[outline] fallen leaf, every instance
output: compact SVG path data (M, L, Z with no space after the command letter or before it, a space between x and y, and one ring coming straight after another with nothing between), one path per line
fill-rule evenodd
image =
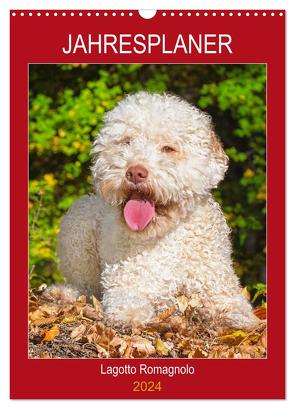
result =
M76 341L81 339L85 332L86 328L87 327L83 324L82 324L78 326L72 331L70 336L71 338L72 339Z
M102 318L102 314L98 313L96 310L96 309L89 305L86 305L82 310L82 316L95 321L97 320L101 320Z
M86 296L84 295L80 295L82 296L79 296L77 300L79 303L86 304L87 300Z
M134 351L133 352L133 356L136 357L147 357L156 353L155 349L151 341L145 338L138 336L133 336L131 339L131 345Z
M97 352L104 357L107 358L110 356L109 352L104 348L102 347L98 344L96 344Z
M126 349L128 345L124 338L117 336L115 336L111 341L109 345L114 348L114 349L118 351L119 355L122 356L126 350Z
M228 334L218 337L219 342L225 343L231 345L236 345L240 343L246 338L248 334L242 330L238 330Z
M161 338L157 338L156 343L156 351L159 355L164 356L168 356L169 354L169 350L165 345Z
M41 341L45 342L48 342L52 341L55 337L59 335L59 329L58 325L54 325L53 327L46 331L44 331L43 340Z
M99 300L93 295L92 296L92 302L96 312L100 314L101 316L103 313L103 309L101 304Z
M188 354L188 358L205 358L208 356L199 348L197 348L193 350Z
M173 332L166 332L163 336L165 340L171 340L173 338L174 334Z
M158 314L156 318L156 320L160 321L164 321L172 315L177 309L176 305L173 305Z
M29 313L29 320L34 323L36 321L42 319L40 318L44 318L43 312L39 309L38 309L34 311Z
M34 325L39 326L44 326L52 324L60 320L60 318L58 317L49 317L47 318L43 318L39 319L34 322Z

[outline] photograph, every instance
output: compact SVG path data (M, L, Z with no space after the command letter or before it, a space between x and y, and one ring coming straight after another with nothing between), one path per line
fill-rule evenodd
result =
M266 207L267 203L266 64L65 64L29 64L29 192L28 215L29 232L28 357L32 359L110 358L267 359L267 316Z

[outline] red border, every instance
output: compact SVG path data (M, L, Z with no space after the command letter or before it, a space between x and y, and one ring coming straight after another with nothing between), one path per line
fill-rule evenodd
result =
M103 10L98 18L93 10L81 10L84 16L79 16L79 11L73 10L75 16L70 16L71 10L13 10L11 14L11 322L11 399L28 398L146 398L153 399L176 398L268 398L281 399L285 397L285 136L285 12L280 10L203 10L196 17L196 10L173 10L161 11L152 19L144 21L134 9L132 17L127 10ZM98 375L99 360L33 360L27 358L27 271L28 229L27 224L28 174L28 63L64 63L68 62L109 63L126 62L167 63L267 63L267 100L268 208L267 215L268 229L267 233L268 243L268 358L263 360L148 360L148 364L165 365L189 364L195 367L195 376L155 377L135 377L139 380L161 380L163 385L162 392L140 393L132 392L133 375L114 378ZM230 33L233 39L233 54L215 55L162 55L159 50L151 55L63 55L61 49L68 33L131 33L164 33L168 36L175 35L175 26L178 33ZM103 360L106 365L126 364L125 360ZM143 361L129 359L128 363L137 366Z

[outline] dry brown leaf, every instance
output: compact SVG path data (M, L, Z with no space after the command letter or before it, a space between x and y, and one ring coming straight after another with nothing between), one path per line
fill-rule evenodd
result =
M186 296L182 295L176 298L176 299L179 311L182 313L184 313L188 306L188 298Z
M133 336L131 339L131 345L133 349L133 356L136 357L147 357L156 353L155 349L151 341L145 338L138 336Z
M43 312L39 309L38 309L34 311L29 313L29 319L33 324L36 321L41 319L44 318Z
M79 296L77 300L79 303L86 304L87 300L86 296L84 295L80 295L82 296Z
M127 342L127 347L122 357L123 358L130 358L132 353L132 347L130 342L130 340L128 344Z
M57 315L59 307L60 306L54 305L50 305L44 304L39 307L42 312L44 317L49 317Z
M109 345L114 348L114 349L118 351L119 355L122 356L126 350L128 345L124 338L117 336L115 336L111 341Z
M161 356L168 356L169 354L169 350L162 340L160 339L162 338L157 338L156 343L156 352Z
M173 305L158 314L156 318L159 321L164 321L170 317L177 309L177 306L175 305Z
M166 332L163 336L164 339L167 340L171 340L173 338L174 334L173 332Z
M59 329L58 325L54 325L53 327L48 330L44 331L43 338L42 342L48 342L52 341L55 337L59 335Z
M89 305L86 305L82 310L82 316L91 320L97 321L102 319L102 315L96 311L96 309Z
M99 300L93 295L92 296L92 302L96 312L100 314L101 316L103 313L103 309L101 304Z
M39 326L44 326L52 324L59 321L61 319L58 317L50 317L46 318L42 318L38 320L37 319L34 323L34 325Z
M104 357L105 358L109 358L110 356L109 352L104 348L102 347L98 344L96 344L97 351L99 355Z
M162 334L171 330L171 327L169 323L153 322L152 322L143 328L144 332L152 335L156 332L160 334Z
M207 354L199 348L197 348L193 350L188 354L188 358L207 358Z
M71 338L72 339L76 341L80 340L83 336L86 330L86 326L83 324L82 324L78 326L72 331L70 336Z

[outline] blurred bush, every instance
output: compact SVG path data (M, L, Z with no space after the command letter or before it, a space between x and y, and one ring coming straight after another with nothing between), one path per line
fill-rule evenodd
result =
M213 117L216 129L230 158L230 168L225 179L214 193L217 200L221 203L232 230L235 267L244 285L252 286L254 291L258 282L265 282L265 252L266 176L265 101L266 65L98 65L73 64L69 65L30 65L30 138L29 142L30 162L29 204L30 242L30 283L34 287L44 282L62 281L56 257L56 239L59 227L60 218L78 197L92 190L89 157L92 142L100 127L104 113L112 108L127 93L145 90L156 92L168 91L177 94L210 113Z

